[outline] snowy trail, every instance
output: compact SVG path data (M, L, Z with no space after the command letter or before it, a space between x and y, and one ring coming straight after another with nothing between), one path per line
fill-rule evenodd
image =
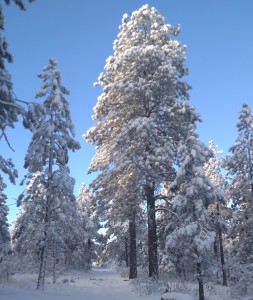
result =
M157 295L139 295L133 288L128 280L122 277L115 271L108 269L94 269L87 273L74 271L64 276L64 275L59 278L57 283L54 285L47 283L44 292L35 291L36 283L36 276L32 275L16 275L12 277L8 283L2 284L0 286L0 300L32 300L36 299L45 300L119 300L158 300L161 298Z

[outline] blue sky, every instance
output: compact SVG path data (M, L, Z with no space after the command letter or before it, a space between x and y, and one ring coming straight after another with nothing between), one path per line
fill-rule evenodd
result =
M113 54L112 45L118 34L123 13L131 13L146 3L153 6L165 17L166 22L173 25L181 24L181 32L177 38L182 43L188 46L186 64L189 68L189 75L184 79L192 86L190 102L195 106L203 121L198 127L198 132L201 140L207 144L209 140L213 139L225 153L233 143L237 134L235 126L242 103L247 102L253 110L253 86L252 82L253 58L253 20L252 16L253 0L214 0L210 1L196 0L156 0L151 1L133 0L77 0L73 1L65 0L37 0L26 7L28 11L22 12L13 4L9 7L4 6L5 22L5 35L9 44L9 49L13 55L15 61L6 67L12 76L15 94L18 98L29 101L34 101L34 94L40 88L41 82L36 76L47 63L49 57L54 56L58 61L63 83L71 92L68 98L72 114L72 118L76 128L76 138L80 141L82 149L70 156L70 164L71 174L76 180L75 194L83 181L88 184L93 177L85 175L94 152L94 148L83 140L82 136L94 123L91 118L98 95L102 92L99 87L93 87L94 82L103 70L107 57ZM19 182L26 172L23 168L23 161L31 136L29 132L23 128L20 121L14 130L8 131L10 141L15 150L14 154L1 140L1 153L5 157L12 157L15 163L20 175L16 186L9 184L5 192L8 196L8 202L10 210L9 221L13 221L17 208L13 204L24 187L18 187Z

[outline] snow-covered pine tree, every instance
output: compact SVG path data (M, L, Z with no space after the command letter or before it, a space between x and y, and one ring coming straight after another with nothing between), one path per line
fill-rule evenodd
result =
M9 127L14 128L14 123L18 121L18 115L23 112L23 108L18 104L13 92L13 87L10 75L6 69L5 64L6 62L11 63L13 60L12 56L8 49L8 44L3 34L4 28L4 18L2 5L0 3L0 140L4 139L11 148L8 138L6 134L6 129ZM26 9L22 0L13 0L22 10ZM3 159L1 155L0 157L2 161L0 165L1 170L2 166L8 164L8 162L3 163ZM5 4L10 4L10 0L4 0ZM12 178L17 176L13 172ZM30 3L35 0L29 0Z
M6 201L7 197L3 192L3 191L6 186L3 181L2 177L0 175L0 278L5 274L3 273L8 272L8 267L6 264L6 258L10 252L11 248L10 241L10 233L9 231L7 218L8 212L8 208L6 205Z
M0 128L1 132L0 139L4 138L9 145L8 139L5 132L7 127L14 127L14 123L18 121L18 115L20 112L20 108L17 104L14 97L13 93L13 89L11 80L11 76L9 74L6 70L5 66L5 62L12 62L12 56L8 50L8 43L3 35L4 25L4 18L1 4L0 7L0 64L0 105L1 103L0 110Z
M221 160L218 159L218 155L223 153L223 151L219 151L213 141L209 141L209 149L212 151L213 155L204 166L205 173L209 178L214 186L221 191L221 195L218 199L219 201L214 203L209 206L209 210L210 214L216 234L216 240L214 246L214 250L217 257L220 261L220 267L222 275L222 281L224 286L227 286L227 276L225 263L224 246L223 247L224 241L223 234L228 232L227 220L229 216L230 207L228 209L225 190L226 186L226 182L224 177L222 174L221 164L222 166Z
M239 122L236 126L238 129L238 136L233 146L229 150L231 154L224 159L224 165L227 171L227 174L230 178L232 180L230 190L231 188L230 196L234 207L238 207L244 211L253 207L253 155L252 151L253 147L253 116L248 104L244 103L241 110L239 114Z
M4 17L2 4L0 4L0 142L5 141L11 150L13 150L10 142L6 133L7 128L14 128L14 124L18 121L18 115L24 112L24 110L18 103L13 91L13 87L10 75L6 69L5 64L6 62L11 63L13 60L12 56L8 49L8 44L3 34L4 28ZM6 258L6 254L10 253L10 236L7 219L8 209L5 201L7 198L3 191L6 186L4 182L4 178L0 173L0 270L4 269L7 270L7 262L5 265ZM0 172L8 176L10 182L14 183L18 175L17 171L11 159L7 159L0 155ZM13 0L22 10L26 9L22 0ZM5 4L10 4L10 0L4 0ZM31 3L33 0L29 0Z
M11 149L12 149L5 130L9 127L14 128L14 123L18 121L18 115L21 113L22 109L17 103L13 91L13 87L10 74L7 71L5 67L5 62L12 63L12 56L8 50L8 43L3 35L4 27L4 18L2 9L2 5L0 5L0 141L5 140ZM10 181L14 183L17 176L17 172L13 170L13 165L10 160L5 160L0 154L0 170L9 175Z
M6 272L8 272L8 260L7 256L9 255L11 251L10 236L9 227L7 217L9 209L8 208L6 204L7 197L4 193L4 189L6 188L6 184L4 182L3 178L0 173L0 277ZM10 181L10 182L15 183L15 180L17 176L17 171L11 159L4 159L0 154L0 171L7 175Z
M96 259L96 244L95 244L99 238L99 234L98 231L101 227L97 213L96 207L97 205L93 195L89 187L83 183L79 189L79 193L77 197L77 208L78 214L81 220L81 229L80 227L81 235L81 239L79 247L80 257L78 257L79 262L79 266L87 270L91 269L92 261Z
M10 149L12 149L6 131L7 128L14 128L14 124L18 121L18 115L21 113L22 109L17 103L13 91L13 87L10 74L7 71L5 66L6 62L11 63L12 61L12 56L8 49L8 44L3 34L4 30L4 18L2 5L0 3L0 142L6 142ZM0 272L7 267L5 264L6 255L10 252L10 236L7 219L8 209L6 205L6 200L7 198L3 191L6 186L4 182L4 178L0 173ZM13 163L11 159L7 159L0 155L0 172L8 176L9 180L13 183L15 183L15 179L18 175Z
M204 277L208 272L212 266L213 259L213 245L215 240L215 236L208 211L208 206L218 200L220 196L220 191L213 186L210 180L206 175L204 170L204 166L211 154L210 150L202 143L198 140L195 131L194 122L185 137L185 140L181 142L178 149L179 165L175 179L169 188L177 194L172 204L173 211L177 216L176 228L167 237L166 244L166 248L174 262L179 263L184 267L191 268L191 272L195 269L199 286L199 299L204 300Z
M40 268L37 289L43 289L48 256L51 255L60 247L66 251L68 250L68 242L71 235L75 236L75 232L71 229L77 228L71 225L73 220L78 220L76 212L76 202L73 193L74 179L69 176L68 159L68 150L74 151L80 148L80 144L74 139L74 126L71 119L68 101L64 96L69 94L68 90L62 85L60 72L57 68L57 63L54 58L50 58L49 63L38 76L43 81L43 85L36 95L37 98L45 97L39 115L34 115L37 111L30 110L25 123L28 127L29 120L33 123L30 127L32 131L32 139L28 147L24 165L28 170L28 186L26 190L19 200L24 206L24 214L32 214L28 218L34 218L34 226L37 228L40 241L37 249L40 253ZM40 216L39 220L35 218L37 209ZM24 230L19 238L28 234ZM40 202L37 206L33 201Z
M122 222L126 222L127 226L127 234L125 237L125 243L129 244L127 245L126 254L128 258L129 272L129 279L137 278L137 230L138 232L137 224L138 216L141 212L140 209L140 205L142 198L142 191L141 187L137 185L140 174L133 168L127 168L123 174L117 178L118 189L117 190L111 206L111 214L114 215L114 211L121 212L121 217L118 219Z
M7 137L6 132L7 127L14 127L14 123L18 121L18 115L24 110L17 103L16 98L13 92L13 88L10 74L7 71L5 67L5 62L11 63L13 60L12 56L8 49L8 44L3 34L4 28L4 18L2 5L0 3L0 132L0 139L4 138L9 145L10 145ZM25 10L25 6L22 0L14 0L15 4L16 4L23 10ZM10 4L11 0L4 0L6 4ZM29 2L33 2L35 0L29 0Z
M112 168L120 173L129 168L135 168L140 175L136 184L146 189L142 200L146 200L148 220L149 260L149 276L158 277L157 241L156 230L155 207L156 193L160 188L160 183L171 176L170 171L172 167L175 148L175 144L181 137L181 131L180 127L184 122L182 116L180 121L177 114L180 109L187 111L187 105L183 105L178 102L188 99L189 85L180 79L188 72L184 64L186 47L182 45L171 37L177 34L179 28L166 24L163 17L159 14L155 8L144 5L129 17L126 13L123 17L118 38L114 43L114 54L107 59L104 72L99 77L98 85L103 86L103 93L99 96L95 111L94 119L98 121L84 136L86 140L96 146L96 153L89 168L89 172L101 171L104 178Z
M177 215L172 210L172 202L175 196L175 194L170 191L169 187L173 180L170 182L166 182L162 190L161 191L161 195L163 195L163 198L156 207L157 215L157 232L158 238L159 244L158 242L159 260L159 269L161 273L163 272L167 274L173 267L171 262L169 258L168 252L166 250L166 239L168 234L175 230L178 219ZM177 272L181 275L183 269L179 262L175 264Z
M137 219L140 214L140 204L142 199L141 188L138 184L139 175L134 168L129 167L121 172L114 168L107 171L106 176L102 173L92 182L91 187L93 188L94 194L98 204L98 214L103 214L100 218L101 222L106 222L106 227L109 228L107 236L110 240L111 233L113 233L114 245L118 242L118 249L122 249L121 245L126 242L127 244L126 248L128 249L125 255L126 258L129 258L129 277L134 279L137 275L137 263L136 240L136 223ZM119 254L119 261L122 262L122 254Z
M239 113L239 121L236 126L238 130L238 137L237 137L234 145L229 149L230 153L224 160L224 166L227 171L227 178L229 183L228 196L231 202L233 212L233 216L230 223L231 227L230 237L231 241L231 256L233 260L233 264L229 275L234 277L234 279L240 282L237 288L246 287L252 291L252 279L250 281L253 264L253 235L252 231L253 221L253 142L253 115L247 103L244 103ZM239 262L238 266L236 267L235 261Z

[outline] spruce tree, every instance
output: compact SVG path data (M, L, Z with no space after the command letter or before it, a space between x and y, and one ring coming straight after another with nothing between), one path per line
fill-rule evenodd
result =
M59 247L65 250L67 257L73 249L69 249L69 239L71 235L75 236L76 226L71 226L76 218L77 221L76 208L76 202L73 194L74 180L69 174L68 161L68 150L74 151L80 148L79 144L74 138L74 126L71 119L68 101L64 97L70 93L61 83L61 76L60 72L57 68L57 63L54 58L50 58L48 66L44 67L42 71L38 76L43 82L41 88L36 95L37 98L45 98L42 104L34 109L30 108L25 120L25 125L31 129L32 133L32 139L28 147L24 167L28 169L27 180L28 185L26 190L20 197L20 202L24 208L24 214L33 214L28 218L34 218L33 225L40 224L37 228L40 240L37 244L40 254L40 268L37 289L43 289L48 256ZM41 216L36 219L37 213Z

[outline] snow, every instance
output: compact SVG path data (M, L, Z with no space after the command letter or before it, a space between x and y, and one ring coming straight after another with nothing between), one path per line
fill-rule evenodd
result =
M162 294L156 289L155 294L148 294L146 290L142 290L136 281L132 282L126 278L121 276L113 269L100 269L96 268L88 272L73 270L67 272L61 275L57 278L56 284L52 284L52 277L45 280L45 291L36 291L37 274L17 274L10 277L8 281L0 282L0 300L70 300L146 300L161 300L161 298L165 300L194 300L198 299L196 292L197 290L197 283L188 283L186 291L179 292L173 291ZM221 286L213 286L205 285L205 300L236 300L231 296L229 288ZM252 300L252 298L242 297L239 300Z
M160 300L160 295L139 295L137 291L133 291L133 287L128 279L121 277L116 271L109 269L94 269L90 272L70 271L64 275L61 275L57 280L56 284L52 285L52 280L48 279L46 280L45 289L44 291L36 291L36 285L37 275L27 274L17 274L11 277L8 282L0 284L0 296L1 300L32 300L37 299L42 300L70 300L68 299L77 300L127 300Z
M194 300L194 299L191 295L182 293L173 292L169 293L163 294L161 299L166 300Z

